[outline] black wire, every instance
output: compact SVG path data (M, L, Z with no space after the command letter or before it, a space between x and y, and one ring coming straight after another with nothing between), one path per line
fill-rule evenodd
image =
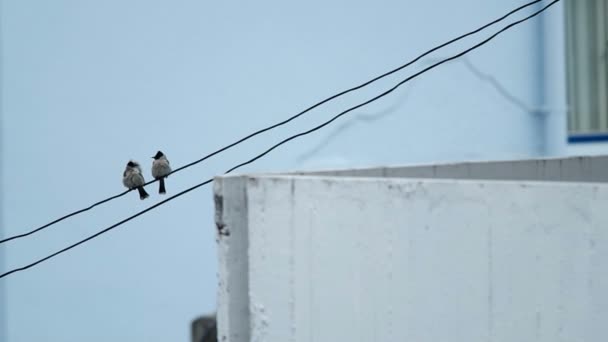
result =
M25 270L45 261L65 252L101 235L143 214L161 205L209 183L214 179L210 179L193 187L192 187L180 192L141 211L111 226L88 237L80 241L62 249L48 256L38 260L37 261L22 267L14 269L0 275L0 279L13 273Z
M350 112L375 101L391 93L405 83L423 74L440 65L460 57L484 45L506 30L525 21L530 19L539 14L551 6L560 1L561 0L555 0L540 10L523 19L513 22L481 42L466 50L451 57L447 58L424 69L403 80L388 90L376 96L371 99L359 104L344 111L335 116L331 119L307 131L299 133L283 140L257 156L228 170L226 173L228 173L243 166L247 165L259 159L278 147L296 138L309 134L326 126L340 117Z
M96 206L120 197L131 191L132 190L127 190L122 193L108 198L98 202L86 208L84 208L57 219L44 225L26 233L21 234L13 236L0 240L0 244L16 239L28 236L53 225L61 221L84 212L90 210Z
M257 156L226 171L227 174L241 167L249 164L261 158L276 148L296 138L309 134L322 128L349 112L375 101L387 95L408 81L438 66L461 56L484 45L505 31L538 15L561 0L555 0L536 12L525 18L514 22L506 26L486 39L470 48L460 53L432 65L400 82L393 87L369 100L348 109L338 114L331 119L311 129L292 136L281 141ZM107 232L149 211L189 192L212 182L212 178L176 194L105 229L65 248L37 261L22 267L14 269L0 275L0 279L16 272L25 270L56 256Z
M308 112L332 100L351 92L362 88L379 80L397 72L416 62L431 53L437 50L481 31L486 28L503 20L509 16L542 0L536 0L519 7L513 10L499 18L475 30L469 32L431 49L412 60L396 68L359 85L346 90L329 97L311 106L297 114L285 120L257 131L204 157L189 164L187 164L173 171L172 173L180 171L185 168L192 166L220 153L245 141L260 134L286 124Z
M329 97L313 105L293 116L285 120L262 129L248 135L197 160L173 170L169 175L180 171L202 162L237 145L238 145L258 135L278 127L286 124L312 110L332 100L351 92L362 88L381 79L397 72L412 64L431 53L450 44L474 34L505 19L513 14L543 0L535 0L519 7L513 10L499 18L483 26L435 47L429 50L412 60L392 70L359 85L346 90ZM97 206L112 200L123 196L132 190L128 190L119 194L95 203L86 208L71 213L35 229L29 232L7 238L0 241L0 244L16 239L28 236L55 224L68 218L90 210ZM154 179L144 184L144 186L151 184L158 180Z

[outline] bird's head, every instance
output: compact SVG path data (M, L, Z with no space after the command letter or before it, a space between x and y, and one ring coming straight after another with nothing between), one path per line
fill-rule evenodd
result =
M153 159L157 160L163 157L165 155L160 151L161 150L157 151L156 155L152 157Z

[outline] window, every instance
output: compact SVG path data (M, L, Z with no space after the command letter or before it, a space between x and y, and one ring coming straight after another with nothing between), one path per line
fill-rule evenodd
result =
M570 134L608 133L608 0L567 0L565 4L567 80L568 100L569 111L568 124Z

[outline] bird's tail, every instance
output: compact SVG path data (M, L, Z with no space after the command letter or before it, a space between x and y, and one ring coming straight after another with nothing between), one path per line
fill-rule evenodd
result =
M145 190L143 187L138 187L137 189L139 193L140 199L143 200L149 197L149 195Z
M164 178L160 178L159 181L159 194L166 194L166 192Z

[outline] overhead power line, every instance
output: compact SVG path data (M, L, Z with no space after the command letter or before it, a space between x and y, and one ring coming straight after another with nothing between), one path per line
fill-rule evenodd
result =
M176 169L169 174L170 175L202 162L233 147L238 145L258 135L286 124L314 109L326 103L346 94L362 88L399 71L414 63L433 52L444 47L481 31L534 4L541 2L543 0L535 0L521 6L511 11L497 19L474 30L459 36L433 48L427 51L410 61L394 69L361 84L331 96L284 120L267 127L254 132L199 159ZM126 191L99 201L89 206L70 213L25 233L16 235L0 240L0 244L16 239L22 238L38 232L56 224L66 219L88 211L100 205L126 195L130 190ZM144 184L144 186L148 185L158 180L154 179Z
M407 82L441 65L464 55L486 44L505 31L538 15L561 0L554 0L543 8L524 18L514 22L506 26L481 42L455 55L434 64L416 73L401 81L391 88L376 96L366 101L348 109L336 115L329 120L313 128L289 137L274 145L254 158L230 168L226 173L229 173L243 166L250 164L264 156L280 146L299 137L312 133L328 125L342 116L350 112L375 101L389 94ZM3 278L13 273L26 270L41 263L65 252L95 238L135 218L191 191L201 187L212 182L213 178L205 181L178 193L127 218L99 232L43 258L22 267L16 268L1 274L0 278Z

